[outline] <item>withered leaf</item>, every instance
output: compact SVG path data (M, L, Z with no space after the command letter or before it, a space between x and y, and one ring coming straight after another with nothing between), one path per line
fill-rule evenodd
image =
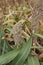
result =
M19 45L20 41L21 43L22 35L22 26L21 22L19 22L15 24L13 28L13 36L15 44L15 45Z

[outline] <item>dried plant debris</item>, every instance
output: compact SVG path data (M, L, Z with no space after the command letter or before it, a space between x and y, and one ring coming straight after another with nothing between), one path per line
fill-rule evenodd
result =
M32 0L34 1L30 0L31 2L30 1L30 6L32 14L32 31L33 29L36 33L37 31L37 29L39 25L39 20L43 17L42 14L42 10L41 12L42 6L42 0Z
M21 43L22 35L22 24L23 23L19 22L15 24L13 28L13 34L15 45L19 45L20 41Z
M21 45L22 39L24 39L26 43L27 43L30 37L32 32L35 34L36 33L38 33L42 35L43 37L43 0L0 0L0 32L1 30L0 35L1 39L0 40L4 40L9 42L8 43L13 49L16 45L16 48L18 45L18 47L23 45ZM32 47L33 45L32 52L30 54L33 56L34 55L38 57L39 61L42 61L43 63L43 48L35 48L38 47L43 47L43 38L37 37L39 36L34 35L33 39L33 43Z
M39 20L43 18L43 15L41 9L43 9L42 7L43 5L42 6L43 2L42 4L43 1L41 0L32 0L34 1L30 0L30 7L32 14L32 21L31 19L32 23L32 30L34 33L38 33L39 21ZM37 43L37 39L36 35L33 39L33 42L36 43Z
M4 20L4 15L2 9L0 7L0 27L1 27Z

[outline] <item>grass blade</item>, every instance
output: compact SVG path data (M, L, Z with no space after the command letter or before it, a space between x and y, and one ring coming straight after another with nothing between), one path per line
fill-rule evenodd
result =
M15 65L22 65L28 56L29 52L30 54L32 43L32 35L24 48L23 48L18 56L18 60L16 61Z
M28 59L28 64L31 65L40 65L38 58L35 56L29 56Z
M9 63L11 61L17 56L20 50L16 48L16 49L13 50L5 54L0 56L0 65Z
M33 33L33 35L36 35L38 37L43 38L43 35L37 33Z

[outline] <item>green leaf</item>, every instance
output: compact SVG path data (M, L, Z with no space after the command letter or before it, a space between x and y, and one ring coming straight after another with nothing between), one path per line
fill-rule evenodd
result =
M18 55L13 61L10 65L22 65L25 61L30 53L32 44L32 36L31 36L28 42L23 42L27 44L23 47L23 48Z
M31 65L40 65L38 58L35 56L29 56L28 59L28 64Z
M2 44L2 54L6 53L12 50L12 49L8 41L6 40L1 40L4 41L0 44Z
M7 53L0 56L0 65L9 63L11 61L17 56L20 50L20 49L15 48L15 49Z
M35 49L43 49L43 46L33 46L30 48Z
M28 59L27 58L23 65L30 65L28 63Z
M6 46L5 40L4 39L3 44L2 54L4 54L5 50L5 46Z
M35 35L41 38L43 38L43 35L37 33L33 33L33 35Z
M2 28L0 28L0 56L2 52L1 53L2 47L2 43L1 45L3 34L4 36L4 29Z
M7 29L12 35L13 33L13 31L11 27L7 27L4 29Z

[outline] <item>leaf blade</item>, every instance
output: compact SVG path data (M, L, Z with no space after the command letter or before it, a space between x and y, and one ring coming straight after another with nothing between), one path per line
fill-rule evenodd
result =
M22 65L26 59L28 55L30 52L32 44L32 35L27 43L27 47L26 45L23 50L20 52L19 57L16 63L14 64L17 65Z
M29 56L28 59L28 64L31 65L40 65L38 58L35 56Z
M15 49L5 54L0 56L0 64L6 64L13 60L18 54L20 50Z

